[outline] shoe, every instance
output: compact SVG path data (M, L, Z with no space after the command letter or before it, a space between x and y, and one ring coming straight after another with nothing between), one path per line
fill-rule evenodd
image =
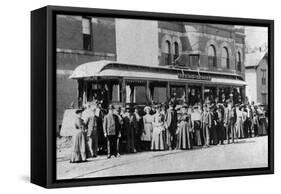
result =
M111 158L110 154L108 157L107 155L107 159L110 159Z
M120 156L119 152L115 157L120 157Z

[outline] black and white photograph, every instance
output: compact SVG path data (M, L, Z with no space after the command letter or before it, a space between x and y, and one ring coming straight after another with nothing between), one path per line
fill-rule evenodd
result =
M209 23L132 19L112 17L100 17L81 15L56 15L56 121L57 125L56 146L56 180L157 174L259 168L268 167L268 113L269 109L268 74L269 69L268 54L268 27Z

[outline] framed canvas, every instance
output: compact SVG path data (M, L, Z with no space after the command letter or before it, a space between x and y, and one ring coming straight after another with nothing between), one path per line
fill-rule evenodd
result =
M52 6L47 6L31 12L31 182L47 188L158 181L267 174L274 174L274 78L274 21L269 20L143 12Z

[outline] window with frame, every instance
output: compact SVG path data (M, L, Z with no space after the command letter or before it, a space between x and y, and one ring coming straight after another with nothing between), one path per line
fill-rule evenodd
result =
M264 92L263 94L261 94L262 99L262 103L265 104L267 104L267 100L266 102L267 98L267 96Z
M158 86L159 87L154 87L152 91L152 96L153 102L158 103L162 103L167 101L167 89L166 87L162 87Z
M221 55L222 59L222 64L220 65L224 68L230 69L228 68L230 68L229 53L227 48L225 47L223 47L222 52L222 57Z
M217 66L216 55L216 51L214 45L210 45L208 49L208 61L209 67L215 67Z
M85 17L83 17L82 20L82 26L83 42L83 48L84 50L88 50L88 51L92 50L92 37L91 22L91 18Z
M266 70L265 69L261 69L262 75L262 79L261 77L262 81L261 79L262 85L266 85Z
M237 69L240 73L242 69L241 55L241 53L239 52L237 52Z
M174 42L174 53L175 51L174 56L174 63L175 61L179 56L179 46L177 42Z
M165 42L164 55L164 61L165 65L170 65L172 64L171 51L171 45L170 41L166 40Z
M111 101L114 102L119 102L121 101L120 94L120 84L114 84L112 85L111 94Z
M199 54L192 54L190 55L189 56L189 64L192 66L196 67L200 67Z

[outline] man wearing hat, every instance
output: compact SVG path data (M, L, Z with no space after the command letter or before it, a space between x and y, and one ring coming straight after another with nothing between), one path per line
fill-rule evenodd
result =
M102 108L101 103L100 101L96 101L96 107L95 114L97 121L96 120L97 124L98 141L98 143L99 149L104 150L105 150L107 146L105 145L106 140L104 136L103 127L103 119L105 115L105 110Z
M115 155L117 158L117 155L119 152L117 144L117 140L120 130L120 126L118 117L113 113L114 106L111 103L108 108L108 113L104 118L103 126L104 134L105 139L106 137L107 143L107 157L109 158L112 156L110 155Z
M203 132L204 146L205 147L209 147L210 143L210 129L212 125L211 124L211 116L209 108L209 105L205 104L203 104L203 110L201 120L201 127Z
M203 136L203 132L201 128L201 113L198 106L198 103L196 103L193 107L193 112L192 110L191 117L192 125L194 133L194 142L196 146L201 146L203 145L202 138Z
M225 130L223 125L224 119L224 105L219 103L217 105L216 115L217 113L217 131L218 139L218 143L222 144L224 143L225 135Z
M140 115L139 116L139 111L138 106L134 106L134 111L132 119L133 119L132 121L132 125L131 125L133 128L135 132L134 139L135 137L135 147L138 152L141 151L141 138L142 132L141 127L142 129L141 125L142 121L141 121L142 119Z

